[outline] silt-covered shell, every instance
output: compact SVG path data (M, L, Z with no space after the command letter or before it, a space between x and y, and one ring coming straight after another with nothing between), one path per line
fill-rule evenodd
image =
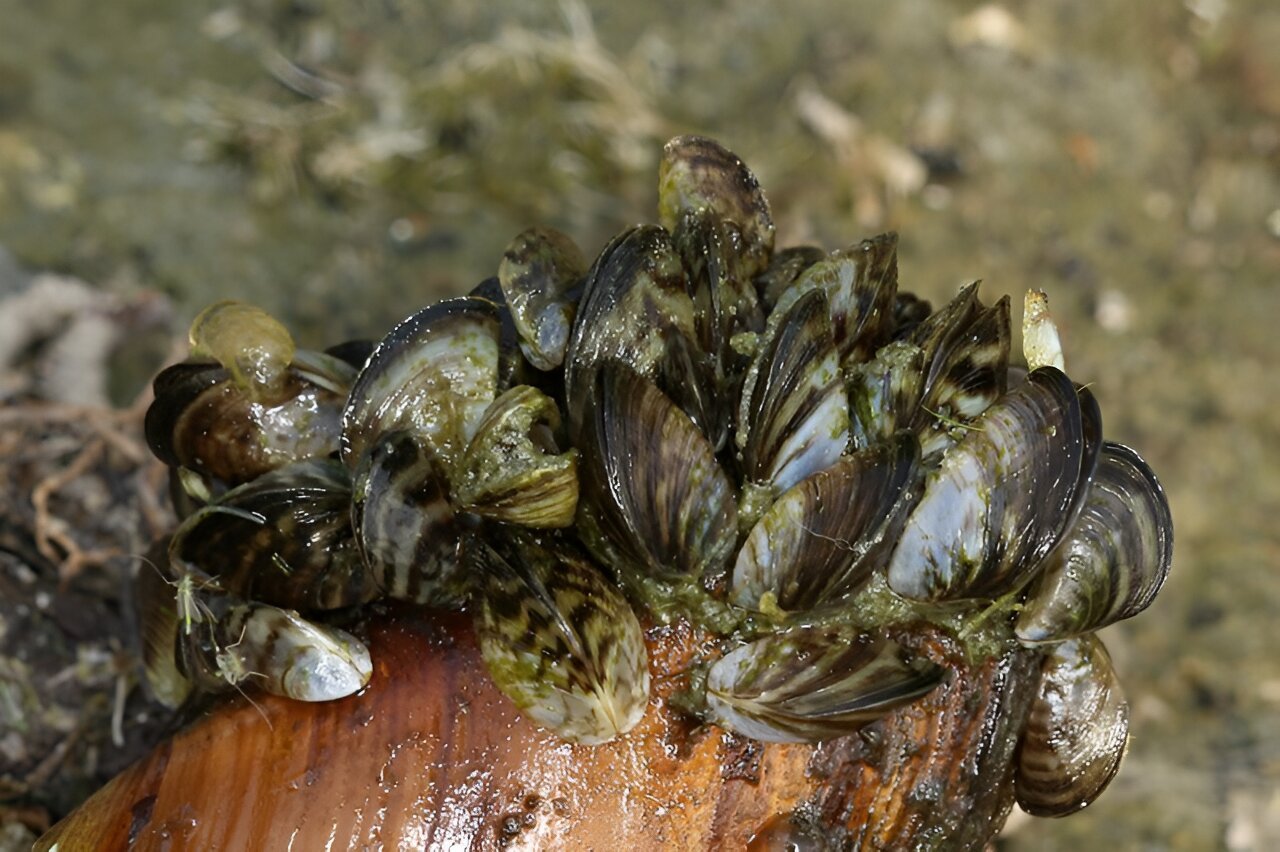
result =
M576 309L576 301L569 295L585 275L587 263L580 250L570 237L552 228L534 227L521 232L508 246L499 265L498 280L520 339L520 346L526 358L540 370L552 370L562 365Z

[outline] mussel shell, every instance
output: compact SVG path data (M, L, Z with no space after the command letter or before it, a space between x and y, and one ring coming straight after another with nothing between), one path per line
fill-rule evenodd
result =
M953 443L953 437L1006 391L1009 347L1009 305L1006 297L986 309L979 303L976 283L965 288L947 306L919 322L910 332L877 351L875 359L849 369L855 446L868 446L902 428L912 428L919 434L925 460L933 460ZM896 324L910 323L910 306L896 300L893 309Z
M481 653L497 687L536 723L551 729L569 741L592 745L606 742L630 730L641 720L648 702L649 677L643 632L629 603L589 562L562 543L548 546L522 534L499 546L502 552L479 540L466 549L483 581L476 628Z
M837 627L798 627L757 640L734 650L713 664L707 675L707 702L709 715L718 724L743 735L767 742L815 742L848 734L933 690L942 681L944 669L925 658L914 657L888 638Z
M702 351L711 355L723 372L729 371L732 352L730 342L734 335L743 332L757 332L763 329L765 319L755 287L743 268L738 251L741 239L735 225L722 219L711 209L685 210L673 233L673 241L682 259L688 278L688 287L694 302L697 337Z
M670 231L674 231L685 211L712 210L720 219L735 224L742 235L739 249L747 281L767 267L773 250L775 231L767 199L756 178L738 157L713 140L693 135L675 137L666 144L659 167L659 222Z
M565 361L564 382L571 437L578 444L582 406L594 382L598 368L607 361L619 361L650 380L659 381L660 367L667 361L673 338L683 337L690 359L696 349L694 306L686 286L685 272L668 232L656 226L641 226L623 232L607 245L590 270L571 334Z
M802 481L779 498L752 529L738 554L729 589L733 602L748 609L760 609L762 596L768 594L780 610L811 612L818 608L834 606L859 589L887 560L917 493L919 448L913 435L903 432L892 441L852 455Z
M851 421L850 430L853 447L866 448L886 440L898 430L915 428L915 414L919 401L926 353L920 347L906 340L899 340L882 347L871 361L852 367L847 371Z
M178 667L176 653L180 623L176 595L176 579L168 569L169 538L165 537L154 543L143 560L138 563L133 585L141 646L140 651L146 683L152 695L164 705L172 708L181 705L190 693L191 684Z
M660 375L660 385L699 424L718 451L725 445L734 412L733 404L749 359L732 347L735 335L760 332L764 327L764 315L754 286L745 272L739 253L741 237L733 223L723 221L713 209L685 210L672 237L684 263L695 313L696 348L682 337L671 341L688 351L671 354Z
M469 586L461 566L459 520L450 501L444 465L436 453L406 430L395 430L381 436L357 466L353 479L351 511L352 525L360 550L379 588L390 597L439 606L453 606L465 599Z
M353 694L368 683L373 669L366 645L344 630L307 621L295 612L255 602L238 602L227 598L227 607L216 610L216 619L183 633L179 638L185 670L204 690L227 689L250 681L270 693L301 701L330 701Z
M912 513L889 565L889 585L901 596L925 600L992 598L1021 589L1060 539L1077 512L1097 449L1087 445L1087 439L1100 442L1100 423L1085 421L1078 392L1066 375L1050 366L1029 373L1028 380L986 411L960 441L945 454L940 467L929 474L922 499ZM1083 410L1096 415L1096 405L1088 405Z
M576 302L568 295L586 274L587 262L579 248L570 237L552 228L534 227L521 232L506 248L498 272L498 280L520 337L520 346L527 359L539 370L551 370L563 364L569 335L576 309Z
M530 386L518 386L506 392L490 406L454 472L453 481L453 501L458 508L489 519L536 528L557 528L571 525L575 516L579 493L576 449L561 453L555 445L554 432L560 425L559 411L551 398Z
M1171 513L1164 492L1151 469L1136 452L1122 445L1106 442L1077 521L1050 557L1019 617L1015 631L1023 643L1053 642L1084 634L1139 613L1150 604L1168 576L1172 555L1173 533Z
M210 358L221 364L240 388L254 398L276 391L295 357L295 345L289 332L279 321L261 308L232 300L222 300L205 307L190 325L189 336L192 356L197 359Z
M470 298L477 298L493 303L497 310L498 324L498 361L496 390L500 393L518 384L529 383L533 377L520 345L520 337L513 314L498 278L491 276L473 287L466 295Z
M335 460L300 461L269 472L231 491L187 518L174 534L169 558L177 575L194 570L206 577L215 578L221 587L234 595L290 608L314 610L348 606L369 601L378 590L358 553L350 523L350 481L344 467Z
M775 311L786 311L793 302L812 289L821 289L826 293L833 335L842 365L850 366L865 362L877 350L890 339L894 329L894 307L897 289L897 234L890 232L862 242L848 249L835 252L807 268L778 300Z
M772 485L776 492L784 491L812 474L833 465L848 444L849 430L848 398L831 329L825 292L817 287L792 302L789 308L772 323L744 381L738 416L737 443L740 450L743 475L752 482Z
M606 536L629 562L628 569L667 579L694 578L718 574L734 550L737 525L733 486L717 462L712 446L687 415L647 379L622 365L610 363L600 370L584 416L582 487Z
M981 849L993 841L1012 802L1011 762L1036 676L1025 660L1035 655L1016 647L991 660L969 664L958 648L951 655L920 649L953 670L947 685L890 715L866 734L810 746L762 744L691 724L669 699L686 683L679 675L706 644L687 624L646 631L652 676L650 709L632 732L600 746L577 746L534 724L495 688L476 647L470 615L397 606L370 616L366 633L376 667L368 687L340 702L304 703L263 695L226 697L109 783L37 842L36 850L189 848L209 850L363 848L493 849L510 840L509 848L627 850L671 847L692 852L765 848L780 815L810 814L823 836L861 849Z
M976 283L965 288L948 304L918 325L909 339L924 352L924 368L919 398L913 414L915 427L920 434L924 455L928 457L950 444L947 434L953 422L968 422L979 415L1005 392L1010 342L1009 301L1007 295L986 309L978 301Z
M497 395L499 385L501 323L498 306L486 299L465 297L433 304L403 321L379 343L353 385L343 416L341 455L347 466L353 468L382 434L399 429L408 429L416 440L429 446L448 465L454 463L470 440L485 410Z
M1052 646L1042 664L1040 684L1019 746L1015 776L1015 796L1022 810L1036 816L1062 817L1080 810L1096 799L1116 775L1127 744L1129 708L1104 645L1092 634Z
M794 246L781 249L773 253L768 267L756 277L755 282L762 305L772 312L782 295L806 269L828 256L828 252L816 246Z
M145 417L146 440L153 453L169 466L189 468L233 486L248 481L268 471L299 460L325 457L338 450L342 408L346 401L346 388L313 382L305 373L293 368L285 371L273 393L253 396L234 381L225 369L213 362L185 362L166 368L154 381L154 399Z
M894 339L904 338L913 333L916 328L932 314L932 304L912 293L899 290L895 299L893 312L894 318Z

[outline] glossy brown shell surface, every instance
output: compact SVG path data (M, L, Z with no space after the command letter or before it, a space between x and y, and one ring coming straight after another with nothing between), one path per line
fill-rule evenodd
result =
M36 849L305 849L378 847L496 849L729 849L781 847L802 826L821 831L829 842L875 848L979 848L997 832L1012 801L1012 742L1027 708L1034 656L1019 650L969 671L936 635L917 648L950 668L950 685L876 723L865 737L848 737L817 745L764 745L711 728L695 728L665 706L679 682L661 673L679 670L703 642L682 628L650 628L647 639L655 685L650 711L631 733L594 748L570 744L525 720L485 673L467 616L406 613L371 620L367 636L376 671L366 690L342 700L311 705L265 695L226 700L116 779L41 839Z

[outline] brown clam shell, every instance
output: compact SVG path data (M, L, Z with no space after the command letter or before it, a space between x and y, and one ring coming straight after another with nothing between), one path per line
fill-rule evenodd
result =
M817 831L835 847L912 848L944 839L948 848L980 848L998 831L1012 803L1012 750L1034 686L1034 653L1017 649L969 670L955 649L937 637L919 641L917 649L949 667L948 684L853 736L818 745L764 745L709 727L695 727L665 704L682 679L661 674L679 670L701 641L682 627L653 628L647 636L654 683L650 709L632 732L601 746L573 745L527 721L488 679L467 616L407 611L368 624L368 642L376 668L369 687L350 698L313 705L265 696L229 699L124 772L41 838L36 849L320 849L327 848L712 849L776 848Z

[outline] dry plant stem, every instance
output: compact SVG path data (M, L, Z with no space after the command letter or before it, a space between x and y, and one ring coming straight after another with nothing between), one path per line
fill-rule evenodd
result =
M164 472L158 465L148 463L149 457L140 439L141 421L151 398L149 389L127 409L111 410L94 407L39 403L19 404L0 410L0 426L17 425L32 427L39 424L89 424L92 437L67 465L42 478L31 490L31 502L34 510L33 535L36 548L41 556L58 566L59 578L64 585L88 567L100 566L109 559L123 555L119 548L85 548L68 532L68 526L51 508L51 502L58 493L89 473L104 460L109 450L116 453L141 476L158 476ZM170 522L170 515L157 500L158 482L149 482L139 490L141 508L151 536L159 535Z

